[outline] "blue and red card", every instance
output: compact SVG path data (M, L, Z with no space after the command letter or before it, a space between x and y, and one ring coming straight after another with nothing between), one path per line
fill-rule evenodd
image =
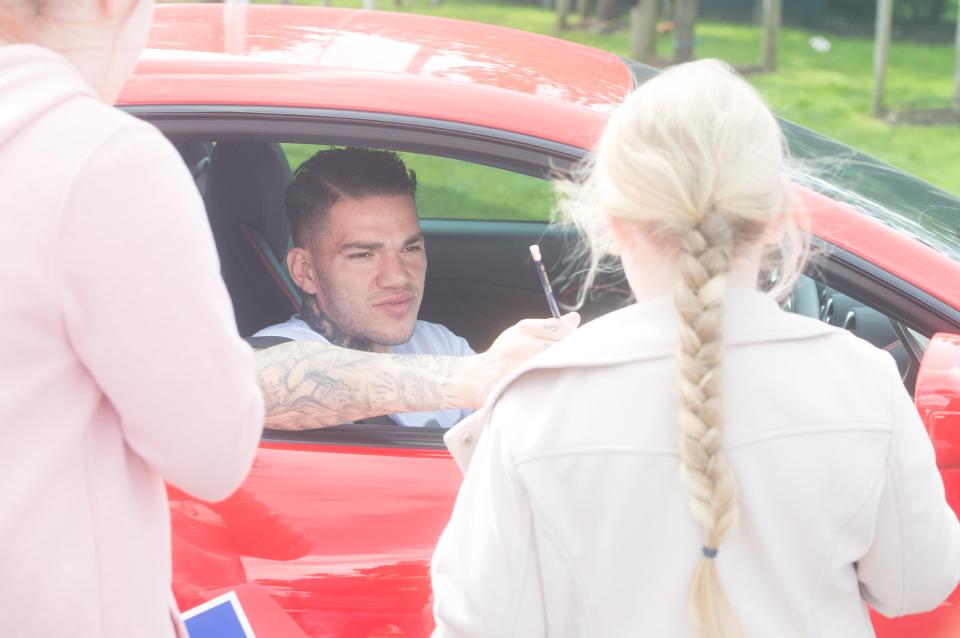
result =
M191 638L256 638L235 591L230 591L182 613L181 617Z

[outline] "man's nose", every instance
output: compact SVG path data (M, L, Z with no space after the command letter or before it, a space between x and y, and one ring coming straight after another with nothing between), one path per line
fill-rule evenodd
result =
M388 254L383 259L379 273L378 280L379 286L383 288L397 288L406 286L411 277L409 270L399 255L393 254Z

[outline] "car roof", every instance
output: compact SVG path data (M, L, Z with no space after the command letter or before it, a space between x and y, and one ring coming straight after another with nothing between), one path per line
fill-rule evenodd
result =
M148 44L134 75L120 96L119 104L203 104L330 108L447 119L454 113L458 122L502 129L586 148L591 146L609 113L634 86L630 70L618 56L582 45L512 29L464 21L389 12L291 6L203 4L158 4Z
M522 31L478 23L393 12L271 5L177 3L157 5L148 43L135 72L118 99L118 105L258 107L331 109L429 118L520 133L584 149L592 148L610 113L637 84L657 71L598 49ZM846 207L820 198L811 217L816 234L875 263L956 307L960 307L960 292L955 283L960 272L955 252L906 222L902 206L883 208L883 216L863 204L864 198L845 196L832 187L825 192L832 199L848 203ZM793 143L820 137L809 131L793 131L786 127ZM821 185L793 176L795 180L823 193ZM862 189L844 183L848 196ZM935 207L924 204L921 216L928 216ZM920 247L916 238L934 249Z

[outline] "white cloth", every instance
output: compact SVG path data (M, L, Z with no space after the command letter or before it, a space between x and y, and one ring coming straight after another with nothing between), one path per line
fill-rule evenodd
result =
M410 354L456 356L460 357L474 355L473 351L466 340L458 336L442 325L424 321L417 321L411 339L406 343L391 347L391 352L395 354ZM472 411L464 409L443 410L392 414L388 416L397 424L409 427L423 427L427 426L449 428ZM285 322L267 327L255 333L253 337L284 337L296 340L319 341L325 343L330 343L324 336L316 332L296 314Z
M593 322L529 362L492 392L484 410L446 434L463 467L485 414L491 415L467 470L451 519L436 548L432 569L437 637L496 636L500 638L648 636L694 637L685 602L691 574L701 556L702 534L688 508L688 494L679 479L675 351L676 318L670 299L661 299L617 311ZM716 557L720 577L748 637L854 638L874 635L864 599L886 616L925 611L944 601L960 580L960 525L947 503L930 442L889 355L846 332L781 310L758 291L731 290L725 330L724 386L727 457L738 482L740 517Z

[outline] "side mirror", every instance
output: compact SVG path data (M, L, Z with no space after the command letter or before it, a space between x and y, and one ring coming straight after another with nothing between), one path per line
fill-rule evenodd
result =
M942 470L960 470L960 335L943 333L937 333L931 340L922 359L917 378L915 393L915 404L934 445L938 467Z

